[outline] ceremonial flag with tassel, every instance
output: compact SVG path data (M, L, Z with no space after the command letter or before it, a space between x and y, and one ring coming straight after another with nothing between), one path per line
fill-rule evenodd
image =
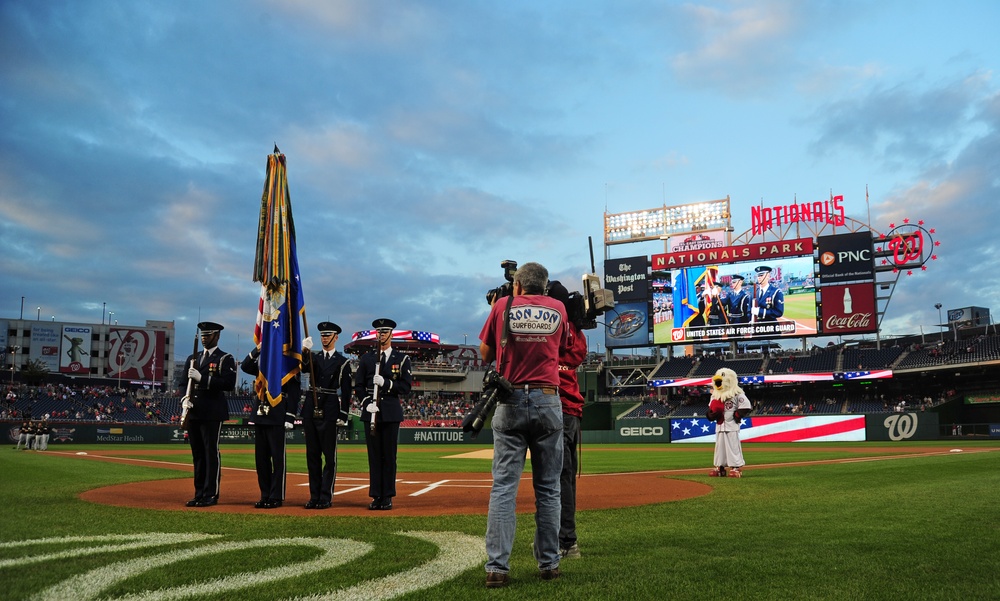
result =
M254 340L259 349L259 374L254 382L258 398L273 407L282 401L281 385L298 375L301 367L303 332L301 325L305 310L296 251L295 233L287 179L285 156L275 146L274 153L268 156L265 182L263 190L253 280L262 284L254 335Z

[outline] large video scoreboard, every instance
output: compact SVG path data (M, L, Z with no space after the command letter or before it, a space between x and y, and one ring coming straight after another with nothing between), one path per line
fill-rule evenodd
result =
M869 333L877 331L873 237L870 230L850 233L728 246L705 244L647 257L607 260L605 264L606 287L616 292L616 312L607 316L606 343L608 348L721 342Z

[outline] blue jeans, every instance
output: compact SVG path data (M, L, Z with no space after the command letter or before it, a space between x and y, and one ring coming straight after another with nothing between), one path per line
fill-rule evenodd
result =
M505 403L498 404L492 423L494 443L494 456L492 469L493 481L490 498L485 541L488 560L485 567L487 572L510 572L510 559L516 528L516 497L525 462L527 450L531 452L532 480L535 497L535 522L534 553L540 571L557 568L560 560L558 538L561 512L560 477L563 462L562 415L560 396L544 394L541 390L533 390L526 394L523 389L517 389Z

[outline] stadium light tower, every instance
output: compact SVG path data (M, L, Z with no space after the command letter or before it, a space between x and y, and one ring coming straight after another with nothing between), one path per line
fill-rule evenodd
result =
M941 310L942 308L942 303L937 303L933 306L938 310L939 316L939 332L941 340L943 341L943 322Z

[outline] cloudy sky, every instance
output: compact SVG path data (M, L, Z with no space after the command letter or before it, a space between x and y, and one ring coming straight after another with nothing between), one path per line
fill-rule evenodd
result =
M998 294L995 223L1000 222L1000 86L998 82L1000 4L989 1L546 1L481 2L330 0L148 1L4 0L0 13L0 319L24 317L97 323L110 311L120 324L143 325L147 319L176 321L178 341L190 340L199 317L224 323L223 349L247 352L260 288L251 280L258 214L267 156L276 142L287 159L309 326L330 318L352 333L385 315L404 328L434 331L447 343L475 342L487 311L484 292L502 282L501 260L540 261L573 290L590 267L589 236L601 271L604 214L730 197L736 234L750 228L750 206L821 200L842 193L849 217L868 222L867 187L873 228L883 230L907 217L935 228L940 250L928 270L899 281L883 322L883 335L910 333L939 323L934 305L991 307ZM630 244L610 247L611 258L660 252Z

